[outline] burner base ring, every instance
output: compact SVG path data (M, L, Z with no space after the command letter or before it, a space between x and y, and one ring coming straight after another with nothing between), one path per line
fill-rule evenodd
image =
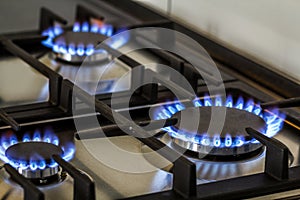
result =
M224 147L220 148L218 147L206 146L186 141L181 140L170 136L172 143L173 144L180 147L184 149L196 153L194 154L199 154L198 158L202 158L207 156L224 157L236 157L236 156L248 154L262 148L264 146L260 143L251 143L243 144L242 146L238 147Z
M19 168L17 169L19 173L23 175L25 177L29 179L39 179L46 178L52 176L56 174L60 171L60 169L57 165L56 167L46 168L42 170L36 169L38 170L33 171L29 169L25 169Z
M264 152L265 148L261 143L255 144L256 148L251 151L247 152L241 152L242 149L239 150L240 154L229 154L235 151L233 147L229 150L227 155L222 151L225 149L215 149L210 147L211 151L212 152L206 153L208 152L201 152L188 149L185 148L178 144L174 142L174 138L172 138L167 132L160 137L159 138L160 140L169 146L179 151L180 152L184 152L184 156L185 155L190 158L196 160L210 161L217 162L229 162L242 161L254 159L259 156ZM254 144L251 144L252 147L254 147ZM222 153L224 154L220 154L220 150Z
M100 51L95 50L95 53L91 55L87 56L72 55L68 53L54 53L49 57L55 59L58 61L64 62L76 65L79 64L79 65L83 63L84 62L89 63L93 63L102 62L109 59L110 57L110 56L107 51L103 50L98 50Z

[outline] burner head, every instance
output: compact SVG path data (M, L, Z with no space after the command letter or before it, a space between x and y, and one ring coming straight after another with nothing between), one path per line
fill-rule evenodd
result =
M109 58L108 52L103 49L97 49L96 46L105 40L105 44L114 49L116 49L122 46L127 43L130 37L128 32L126 32L124 28L116 28L109 24L99 23L81 22L83 23L75 22L71 31L66 28L64 28L57 24L43 31L42 36L49 36L46 40L42 41L42 44L47 47L51 48L54 53L54 58L59 60L73 64L81 64L83 61L90 62L102 61ZM122 34L116 34L122 32Z
M252 113L234 108L218 107L191 107L193 108L188 108L174 114L174 117L179 119L179 122L173 127L188 138L194 138L191 140L184 140L181 138L172 137L173 142L181 147L200 154L212 156L222 156L241 155L258 150L262 147L262 144L253 142L254 138L250 137L245 130L246 127L253 127L254 129L263 131L267 128L265 121L260 117ZM218 132L213 125L209 128L212 112L212 108L214 113L220 113L226 111L226 115L224 125L220 134ZM194 123L192 119L196 118L200 114L199 122L197 130L192 130L193 124ZM179 129L179 125L182 120L184 120L184 122Z
M59 168L55 162L52 158L52 155L63 155L63 151L60 147L55 145L51 143L43 142L24 142L20 143L17 143L9 147L5 152L6 157L12 162L19 163L19 167L17 168L18 172L27 178L32 179L37 179L44 178L56 175L59 171Z
M88 61L92 62L95 61L101 61L108 58L107 52L102 49L96 49L96 45L108 38L104 35L91 32L77 32L67 31L58 36L54 38L54 43L53 50L55 53L57 59L68 62L75 63L82 63L85 58L88 58Z

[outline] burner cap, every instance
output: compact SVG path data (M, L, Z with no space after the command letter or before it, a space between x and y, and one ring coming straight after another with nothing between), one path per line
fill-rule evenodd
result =
M11 146L6 150L5 154L8 159L12 162L16 163L20 163L18 170L20 174L24 175L26 178L35 179L49 177L54 175L58 173L59 167L53 164L54 162L51 155L63 155L63 152L61 148L53 144L44 142L24 142L22 143L18 143Z
M96 46L101 42L108 38L106 35L99 34L92 32L77 32L67 31L58 36L54 38L54 45L53 49L55 52L56 58L63 61L73 63L82 63L85 58L88 58L88 62L98 61L102 61L108 57L108 55L106 51L102 49L96 49Z
M218 107L194 107L188 108L174 114L174 117L179 119L178 123L174 126L177 128L181 120L181 118L186 119L181 127L184 130L188 133L192 133L196 131L192 129L194 121L189 119L197 118L197 114L200 113L200 119L198 127L197 135L203 136L205 132L208 137L214 137L218 133L214 131L214 127L211 127L212 131L207 133L211 120L212 110L213 108L215 113L219 113L224 112L224 108L226 110L226 114L225 121L222 131L219 135L221 138L225 138L229 133L232 138L234 138L239 136L250 137L245 130L246 127L251 127L257 130L265 129L266 127L265 121L260 117L252 113L242 110L234 108Z
M181 147L197 153L201 155L201 157L217 156L221 157L226 156L234 156L246 154L256 151L261 150L262 144L253 141L256 141L246 133L245 128L248 127L252 127L257 130L265 130L267 126L264 120L260 117L244 110L234 108L211 106L213 107L194 107L185 109L174 114L174 117L179 119L178 123L174 127L178 134L185 135L185 137L172 137L173 143ZM212 109L214 113L223 112L226 110L226 115L224 125L221 133L218 132L216 127L212 126L220 123L214 122L211 123ZM192 127L195 127L193 120L189 120L197 117L200 114L198 127L197 130L192 130ZM186 120L182 124L179 130L179 125L181 120Z

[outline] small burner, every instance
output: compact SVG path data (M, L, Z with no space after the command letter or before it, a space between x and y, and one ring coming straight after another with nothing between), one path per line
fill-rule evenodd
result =
M5 154L7 158L11 161L15 163L19 163L18 172L27 178L34 179L44 178L49 177L55 175L59 172L59 168L52 158L52 155L63 155L63 152L61 148L53 144L44 142L26 142L22 143L18 143L11 146L6 150Z
M263 133L269 137L273 137L281 130L285 116L276 109L268 110L262 110L259 104L254 102L252 99L246 100L242 97L237 98L236 102L231 95L224 98L220 96L212 98L206 94L202 99L198 98L193 101L195 107L186 108L182 103L178 102L169 103L160 107L155 111L154 116L156 120L174 117L179 119L178 125L163 128L161 129L167 132L168 136L172 142L173 148L186 149L186 154L199 158L217 161L230 161L244 159L258 155L263 149L263 145L246 133L245 128L251 127ZM214 124L219 126L220 122L211 122L212 108L214 113L221 113L226 111L226 114L223 128L221 132L214 128ZM193 120L198 118L199 115L199 123L195 125ZM193 126L197 130L191 130ZM180 122L184 122L179 127Z
M184 140L179 137L171 137L174 143L184 148L198 153L203 155L216 156L220 156L241 155L258 150L263 146L259 143L252 143L253 139L245 132L245 127L252 127L257 130L266 131L266 124L264 120L258 116L252 113L234 108L226 108L226 116L223 129L221 133L216 133L212 125L210 132L208 132L211 118L212 107L191 107L193 108L188 108L174 114L174 117L179 119L179 122L173 127L179 131L176 133L183 134L188 138L194 137L192 140ZM189 116L189 119L197 118L197 114L200 114L198 130L192 130L193 124L193 120L186 120L180 128L180 131L178 126L180 123L182 116ZM214 107L214 112L224 112L224 107Z
M21 135L20 131L17 135L10 130L0 133L0 158L4 163L8 163L16 169L21 174L32 181L33 183L41 185L49 184L55 182L59 182L63 180L62 176L63 172L59 167L57 163L52 159L52 155L59 155L66 161L70 161L74 157L75 151L75 147L71 135L59 138L54 132L51 127L45 127L42 132L40 129L27 131Z
M122 28L118 29L109 24L104 24L101 20L101 23L75 22L72 30L66 30L58 24L56 24L52 27L50 27L41 34L44 36L48 36L47 40L42 41L42 44L52 49L55 59L65 62L76 64L80 64L84 61L92 63L102 61L109 58L108 52L103 49L97 49L97 44L105 41L106 45L110 46L112 48L116 49L122 46L129 41L129 34L123 31L126 29ZM122 34L118 34L118 33L124 32Z
M106 51L96 48L97 44L108 38L104 35L99 34L91 32L77 32L67 31L58 36L54 38L54 43L53 50L55 53L57 59L68 62L75 63L79 63L83 62L83 59L88 58L89 62L97 61L101 61L107 59L108 55Z

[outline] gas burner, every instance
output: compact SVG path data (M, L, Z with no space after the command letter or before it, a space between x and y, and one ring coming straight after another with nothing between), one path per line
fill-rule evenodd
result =
M251 127L263 133L269 137L273 137L281 129L285 116L276 109L266 111L262 111L260 105L251 100L246 101L240 96L234 104L232 96L228 96L224 102L220 96L218 96L213 99L206 95L203 99L198 99L194 101L194 107L186 108L181 102L169 104L158 109L155 114L155 119L165 119L173 117L178 118L179 122L174 126L163 128L163 130L167 132L172 141L172 145L181 148L188 149L187 154L196 156L200 158L214 160L235 160L247 158L261 153L263 145L253 138L248 135L245 130L246 127ZM226 112L226 115L223 128L220 134L213 130L214 128L209 129L212 111L217 113L220 112L224 112L224 108ZM195 118L199 114L199 119L200 119L197 130L193 130L189 127L194 127L193 122L188 120L184 120L184 116L189 116L189 120ZM179 130L178 125L183 119L184 121Z
M64 30L59 24L55 24L55 26L49 28L41 34L49 37L41 43L45 46L51 48L54 54L54 58L58 60L75 64L77 63L80 64L85 60L87 62L95 62L102 61L109 58L109 54L103 49L96 48L98 44L104 41L106 44L112 48L116 49L124 45L129 39L129 35L124 33L111 37L112 36L125 30L123 29L115 30L113 26L108 24L104 24L101 20L101 23L99 22L91 24L87 22L80 23L78 22L75 23L72 30Z
M18 170L20 174L36 183L40 184L47 183L59 177L60 169L58 165L52 158L53 155L57 155L61 156L64 160L68 161L72 159L74 155L75 151L74 144L68 143L61 143L58 137L54 134L52 130L48 129L42 134L39 130L34 131L32 134L28 133L24 134L22 138L17 137L13 132L9 131L2 133L1 139L0 154L0 158L6 163L8 163Z
M53 47L55 54L56 59L73 63L81 63L85 57L90 62L97 61L101 61L109 57L106 51L100 49L96 49L97 44L103 41L107 38L106 36L91 32L77 32L67 31L58 36L53 39L55 44Z
M11 161L15 163L19 163L17 168L18 172L27 178L32 179L39 179L48 177L56 175L59 171L59 168L52 158L52 155L58 155L62 156L63 152L61 148L53 144L44 142L26 142L22 143L18 143L11 146L6 150L5 154L7 158Z
M188 108L174 114L173 116L181 121L181 116L188 116L192 119L196 119L197 113L200 113L200 117L199 121L198 130L194 131L189 127L193 127L192 120L187 121L179 130L178 124L172 127L172 131L177 130L177 135L185 135L186 138L194 138L190 140L185 140L185 138L177 137L172 137L174 143L182 147L203 155L202 158L206 155L215 156L229 156L238 154L243 155L257 150L261 148L263 144L251 142L252 138L245 132L245 127L253 127L258 130L266 130L266 125L264 120L258 116L244 110L240 110L233 108L226 108L226 116L223 128L221 134L216 134L214 130L208 132L211 118L211 107L196 107L194 108ZM214 112L222 112L223 107L216 107ZM231 148L233 146L236 148Z

